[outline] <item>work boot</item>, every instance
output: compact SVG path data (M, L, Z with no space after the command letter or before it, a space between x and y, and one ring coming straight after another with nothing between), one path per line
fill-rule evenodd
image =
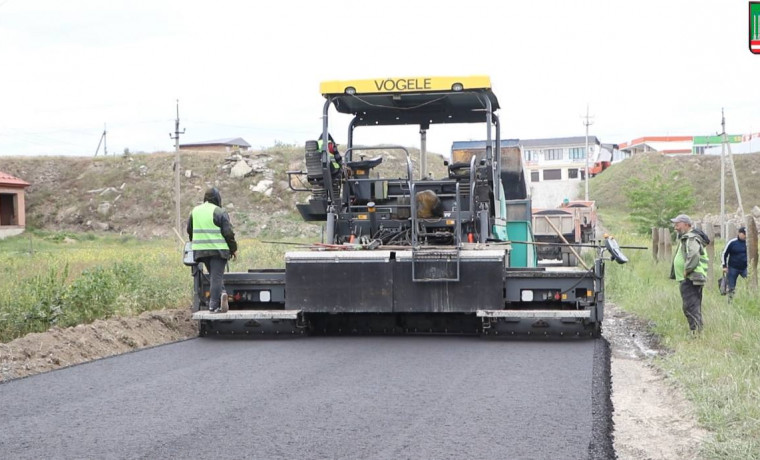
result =
M219 311L223 313L224 313L228 312L229 308L228 300L228 296L226 292L223 292L221 296L221 304Z

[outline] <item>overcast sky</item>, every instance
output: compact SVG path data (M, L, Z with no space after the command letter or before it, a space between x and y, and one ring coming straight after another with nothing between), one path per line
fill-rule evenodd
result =
M501 105L502 138L533 138L583 136L586 107L593 118L588 132L606 143L620 143L646 135L709 135L720 131L721 108L725 108L728 133L760 132L760 57L748 51L748 2L743 0L668 0L422 1L276 0L270 1L0 0L0 157L14 155L93 155L106 125L108 153L172 151L176 100L179 100L181 143L241 136L255 148L269 147L278 142L301 144L320 132L323 101L318 89L320 81L432 75L488 75ZM452 140L480 139L485 136L460 129L450 133L430 130L427 149L447 154ZM358 140L416 145L417 129L407 128L400 133L385 132ZM345 143L346 119L336 119L329 126L338 143Z

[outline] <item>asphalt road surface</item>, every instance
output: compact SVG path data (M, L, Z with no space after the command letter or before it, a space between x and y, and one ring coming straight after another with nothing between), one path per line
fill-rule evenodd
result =
M286 340L195 339L157 347L0 384L0 459L98 458L375 459L588 459L614 458L610 437L609 372L609 347L604 340L533 342L501 341L461 337L315 337Z

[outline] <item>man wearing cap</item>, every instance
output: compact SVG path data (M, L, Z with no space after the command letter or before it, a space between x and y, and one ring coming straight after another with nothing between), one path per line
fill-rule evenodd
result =
M693 335L701 331L703 324L701 311L702 295L702 289L705 283L708 264L708 258L704 247L706 243L699 235L692 230L692 221L688 215L681 214L671 220L678 235L677 239L678 243L671 270L671 277L678 281L683 304L683 310Z
M747 259L746 236L746 228L742 227L738 229L737 237L730 240L727 244L722 254L723 270L727 277L729 302L732 300L738 276L747 277Z

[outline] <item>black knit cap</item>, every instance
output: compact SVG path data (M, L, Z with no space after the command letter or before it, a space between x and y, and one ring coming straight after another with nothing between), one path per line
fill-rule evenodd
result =
M205 192L204 197L204 202L209 202L221 207L221 197L220 193L216 187L212 187Z
M741 227L738 229L738 233L741 233L746 235L746 227Z

